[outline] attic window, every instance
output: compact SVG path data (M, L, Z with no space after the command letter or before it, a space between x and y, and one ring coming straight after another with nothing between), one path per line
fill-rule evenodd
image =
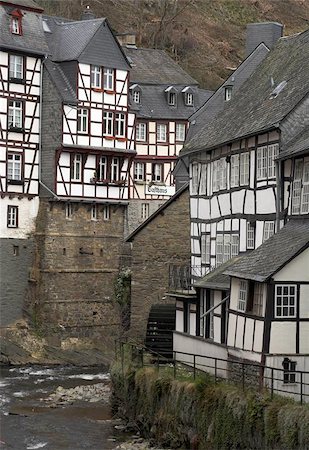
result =
M133 90L133 102L137 104L140 104L141 96L139 91L135 90L134 92Z
M188 92L186 93L185 94L185 105L188 106L193 106L194 102L194 100L193 93L189 92Z
M276 98L285 87L287 85L287 81L283 81L277 85L275 89L271 92L270 97L270 99L272 99Z
M231 100L232 94L232 88L233 90L232 86L226 86L225 89L225 100L226 102Z
M176 104L176 93L174 92L169 92L168 95L168 104L171 106L175 106Z
M11 30L12 34L20 35L22 34L21 17L20 15L13 15L11 18Z

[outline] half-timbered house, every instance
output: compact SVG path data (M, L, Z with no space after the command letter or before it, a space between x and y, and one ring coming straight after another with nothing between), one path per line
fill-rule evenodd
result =
M128 211L128 231L131 232L163 203L175 193L175 183L173 171L177 158L185 140L188 126L188 118L211 96L212 92L199 89L197 81L188 74L162 50L142 48L131 45L122 46L132 65L130 76L130 98L131 110L136 113L135 142L137 155L130 171L130 203Z
M0 187L1 199L0 229L1 315L1 325L6 325L21 317L22 305L28 281L28 270L33 249L32 233L35 227L35 221L39 205L39 184L40 180L39 163L41 112L42 61L48 50L44 37L42 22L42 9L31 0L0 0Z
M254 250L275 233L293 215L308 215L307 188L307 160L303 154L306 149L306 136L309 119L308 108L309 30L297 35L281 39L229 103L221 114L192 138L185 146L183 152L190 158L190 182L191 248L192 280L199 274L205 274L236 256ZM205 337L205 349L212 345L213 340L210 321L201 322L208 314L209 299L205 288L199 286L196 312L199 325L194 333ZM217 301L217 307L213 311L216 316L218 329L214 331L213 336L219 336L226 316L221 315L222 308ZM226 289L222 289L219 297L228 301ZM180 344L186 337L182 332ZM180 304L186 300L179 299Z

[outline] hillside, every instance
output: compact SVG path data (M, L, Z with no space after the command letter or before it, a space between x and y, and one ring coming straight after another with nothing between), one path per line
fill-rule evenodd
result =
M35 0L44 8L46 14L62 16L74 19L79 19L82 12L88 4L98 17L102 16L107 17L114 30L118 32L132 31L136 33L138 46L164 48L186 70L200 82L201 88L216 89L230 73L230 69L236 67L244 56L246 24L250 22L267 21L276 21L285 24L285 35L291 34L302 31L309 27L309 0L303 0Z

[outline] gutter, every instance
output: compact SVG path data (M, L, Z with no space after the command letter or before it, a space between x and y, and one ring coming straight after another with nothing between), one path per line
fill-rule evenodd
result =
M39 125L39 172L38 177L39 185L40 185L49 192L52 196L58 200L59 200L59 197L47 186L45 184L42 180L42 157L41 159L42 153L42 112L43 90L43 72L44 62L47 58L47 55L45 55L43 60L42 61L40 75L40 97L39 112L40 116Z

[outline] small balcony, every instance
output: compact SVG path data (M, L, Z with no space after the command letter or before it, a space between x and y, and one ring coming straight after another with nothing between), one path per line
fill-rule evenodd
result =
M201 277L205 275L209 270L208 268L199 266L183 265L177 265L169 264L169 292L181 293L186 294L193 294L194 292L193 284Z

